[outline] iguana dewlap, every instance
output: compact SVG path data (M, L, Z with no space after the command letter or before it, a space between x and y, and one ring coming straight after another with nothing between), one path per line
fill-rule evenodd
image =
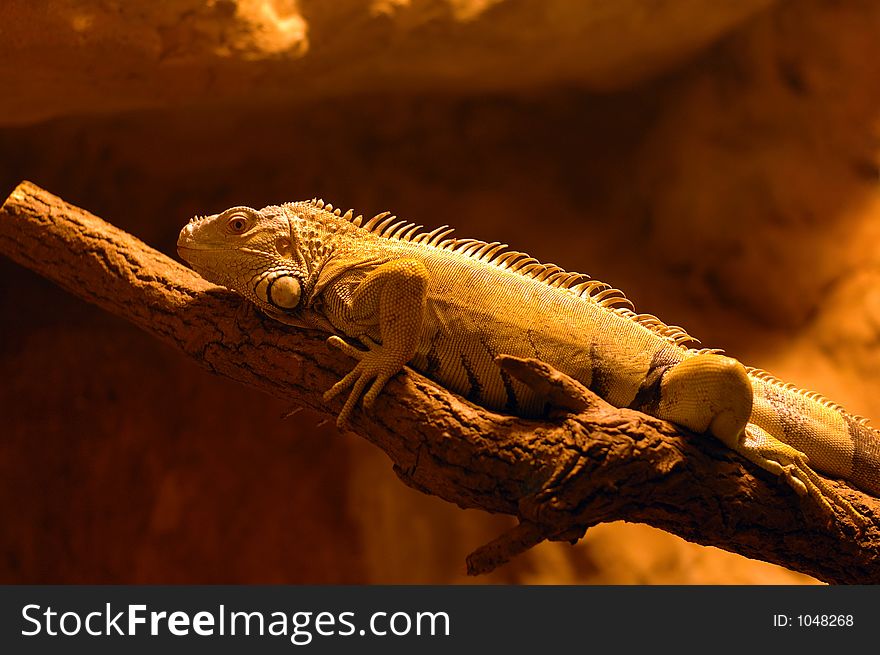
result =
M332 332L330 342L359 361L352 371L326 393L327 399L351 389L338 421L343 425L360 398L368 410L389 378L408 365L447 388L489 409L527 416L540 414L545 402L528 387L507 375L494 361L501 354L540 359L577 380L615 406L633 408L698 432L710 432L749 460L787 479L798 492L853 510L807 463L833 477L843 478L880 497L880 434L860 419L815 393L805 392L715 351L689 348L693 340L682 328L666 325L653 316L635 313L622 293L602 283L506 249L504 244L452 238L447 226L430 231L383 213L367 221L316 200L263 208L234 207L216 215L193 219L180 233L178 253L206 279L236 291L281 322Z

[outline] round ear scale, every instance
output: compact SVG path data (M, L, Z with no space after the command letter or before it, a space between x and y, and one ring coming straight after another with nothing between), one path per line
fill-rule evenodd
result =
M300 301L301 295L301 286L299 280L295 277L291 275L282 275L269 280L266 290L266 299L268 303L283 311L290 311L296 309Z

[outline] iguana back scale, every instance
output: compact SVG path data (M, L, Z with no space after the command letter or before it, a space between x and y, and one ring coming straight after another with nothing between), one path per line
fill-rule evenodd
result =
M179 254L207 279L235 290L271 316L286 323L331 332L329 342L359 360L355 368L326 394L327 399L351 389L338 421L343 424L361 397L368 410L388 379L407 364L455 392L489 409L526 416L540 415L545 399L498 367L494 359L501 354L540 359L577 380L615 406L633 408L699 432L710 432L753 462L786 478L799 493L810 493L830 509L831 502L855 516L855 510L806 464L851 482L880 496L880 435L863 420L817 394L799 389L712 349L695 349L695 341L680 327L667 325L652 315L636 314L624 294L608 285L508 249L505 244L453 238L447 226L429 231L385 213L367 221L316 200L263 208L234 207L219 214L194 219L180 232ZM368 348L362 351L339 337L347 337Z

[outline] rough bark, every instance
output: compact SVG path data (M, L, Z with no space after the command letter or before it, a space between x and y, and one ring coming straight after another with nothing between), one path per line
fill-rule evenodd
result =
M688 433L673 425L630 410L613 408L572 380L535 361L508 359L501 364L523 381L543 387L559 409L555 418L539 421L499 415L473 405L409 370L391 380L370 414L356 411L350 428L384 450L404 484L462 506L517 516L520 525L468 557L469 573L486 572L545 539L576 541L589 526L620 519L649 524L701 544L711 545L797 570L834 583L880 583L880 500L839 484L840 493L872 521L860 531L843 515L831 524L810 500L799 499L785 483L747 463L713 439ZM210 284L190 270L128 234L26 181L15 189L0 210L0 252L48 278L82 298L131 321L163 341L172 344L210 370L297 404L335 416L341 405L323 403L322 392L350 368L353 362L325 345L326 334L293 329L260 315L236 296Z

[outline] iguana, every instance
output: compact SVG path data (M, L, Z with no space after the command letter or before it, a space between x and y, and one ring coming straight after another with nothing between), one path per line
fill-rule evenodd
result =
M327 342L358 361L352 370L324 394L326 401L350 389L337 421L343 427L360 399L368 411L389 378L408 365L452 391L488 409L524 416L538 416L545 408L544 398L497 366L495 358L500 354L537 358L582 383L614 406L632 408L700 433L710 433L753 463L784 478L800 495L811 494L829 512L835 505L858 519L859 513L810 467L847 481L880 497L880 434L859 417L815 393L804 391L715 350L694 348L697 342L680 327L665 324L653 315L637 314L622 292L587 276L542 263L501 243L453 238L448 225L429 231L384 212L368 220L315 199L256 209L241 206L191 220L179 233L178 254L206 279L236 291L277 321L332 333Z

